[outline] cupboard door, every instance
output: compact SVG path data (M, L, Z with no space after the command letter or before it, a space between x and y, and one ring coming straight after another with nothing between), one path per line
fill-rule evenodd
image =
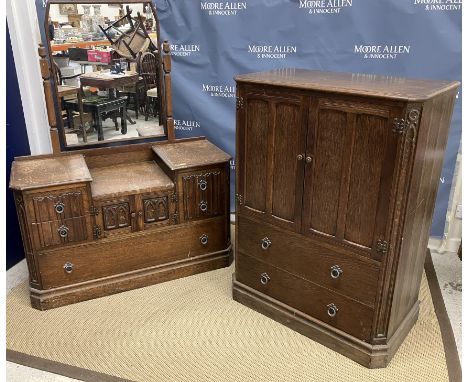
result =
M305 156L307 116L308 108L305 96L269 92L255 93L246 93L243 97L244 106L238 112L239 123L238 140L238 182L237 186L238 200L238 211L243 214L257 217L289 229L299 231L301 224L301 212Z
M136 230L135 224L134 201L134 196L127 196L118 198L95 202L95 206L98 212L96 216L96 223L101 229L101 237L107 237L132 232Z
M173 192L169 193L157 193L143 194L138 196L138 202L141 206L139 214L140 225L141 229L145 229L156 228L162 226L174 224L177 218L175 214L176 206L176 200Z
M345 245L377 258L389 235L390 219L389 214L398 140L398 135L391 130L393 117L399 115L399 110L385 105L323 99L312 99L310 109L307 154L310 163L306 167L306 175L304 200L303 233Z

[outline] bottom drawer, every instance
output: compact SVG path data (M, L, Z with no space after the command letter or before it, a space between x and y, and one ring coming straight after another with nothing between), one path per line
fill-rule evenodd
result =
M370 340L373 317L373 309L301 278L270 265L238 252L236 260L236 280L285 304L306 314L367 342Z
M94 279L168 263L226 249L228 242L226 228L226 218L222 217L201 222L180 225L151 230L123 236L103 239L89 243L39 253L38 260L39 270L41 275L42 289L48 289Z

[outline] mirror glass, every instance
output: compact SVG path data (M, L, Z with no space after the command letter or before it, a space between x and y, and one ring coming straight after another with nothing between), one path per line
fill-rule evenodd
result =
M66 146L106 143L117 140L134 140L152 138L162 138L166 136L163 120L161 81L161 61L159 37L159 23L151 3L84 3L75 2L65 3L54 3L53 1L48 4L46 15L45 26L52 72L56 91L57 125Z

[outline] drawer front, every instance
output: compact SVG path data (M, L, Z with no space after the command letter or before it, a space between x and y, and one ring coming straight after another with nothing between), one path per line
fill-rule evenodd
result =
M28 217L30 222L37 223L55 221L61 221L82 216L89 214L89 204L88 193L86 187L65 189L46 192L38 192L27 195L27 201Z
M226 200L225 198L227 182L224 168L212 169L197 173L193 173L181 175L181 184L183 204L183 215L185 221L200 219L225 214L226 210Z
M62 221L57 221L59 220L31 224L32 238L35 249L40 249L84 241L91 240L93 239L91 231L91 217L89 216L83 216L65 219Z
M77 246L63 248L40 253L38 257L38 262L42 281L43 289L48 289L94 279L168 263L226 249L228 242L226 228L226 222L224 218L218 218L207 221L184 225L175 225L162 228L158 230L141 231L132 235L115 236Z
M266 295L325 323L367 342L370 341L371 332L374 310L367 306L326 289L251 257L238 252L236 258L236 280Z
M363 259L351 253L340 252L316 244L310 239L300 235L280 230L270 225L257 223L242 216L238 216L238 246L240 251L268 263L323 286L370 305L374 304L378 285L379 271L379 265Z

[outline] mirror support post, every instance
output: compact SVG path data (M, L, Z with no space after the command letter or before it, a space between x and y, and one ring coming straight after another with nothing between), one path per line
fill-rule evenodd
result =
M43 81L43 86L48 118L48 120L50 127L50 136L52 145L53 153L59 153L61 150L59 137L57 127L56 119L54 102L53 98L51 78L51 71L49 63L47 59L47 55L45 47L41 44L39 44L38 53L40 57L39 61L40 65L41 74Z
M164 92L165 106L166 124L168 141L175 141L174 122L172 112L172 99L171 76L171 66L170 45L166 39L163 44L163 61L164 83Z

